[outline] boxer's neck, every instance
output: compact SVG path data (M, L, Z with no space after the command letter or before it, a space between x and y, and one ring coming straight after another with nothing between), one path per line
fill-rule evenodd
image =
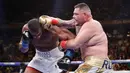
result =
M82 26L75 26L76 28L76 35L77 35L81 27Z

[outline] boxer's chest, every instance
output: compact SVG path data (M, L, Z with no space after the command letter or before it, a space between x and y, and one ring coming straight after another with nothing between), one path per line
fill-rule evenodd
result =
M32 45L43 47L41 46L51 45L55 44L58 38L57 35L54 34L50 32L43 32L40 38L38 39L33 39L32 43L34 44Z

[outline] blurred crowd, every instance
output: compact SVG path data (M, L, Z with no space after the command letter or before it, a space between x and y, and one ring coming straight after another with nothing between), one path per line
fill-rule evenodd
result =
M129 31L125 36L121 34L115 34L110 36L110 33L109 36L109 53L108 54L110 59L113 60L123 60L130 59L130 42ZM122 64L113 64L114 71L115 70L130 70L130 63L126 63Z

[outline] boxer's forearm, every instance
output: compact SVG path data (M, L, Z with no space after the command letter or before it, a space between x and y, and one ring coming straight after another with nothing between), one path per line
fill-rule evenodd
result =
M77 49L81 46L83 45L75 41L75 39L70 39L72 40L62 41L60 42L60 46L64 49L68 48L73 49Z
M75 26L76 22L74 19L68 20L63 20L59 18L50 17L50 16L43 15L39 17L39 22L43 25L52 25L61 26L65 26L66 28L66 26L71 28Z
M65 34L66 34L68 39L66 40L73 39L75 38L75 34L70 31L69 30L65 28L61 28L64 33Z
M75 39L71 39L73 40L68 40L66 45L68 49L69 48L78 49L82 44L75 41Z
M91 38L95 35L91 34L92 32L92 30L91 32L89 28L87 29L81 31L83 32L79 32L75 38L70 40L65 41L61 41L60 47L61 46L63 48L71 48L75 49L80 48L83 44L84 46L85 42L88 42L90 38ZM87 32L87 36L86 34Z
M59 22L61 22L57 25L62 26L73 27L74 29L75 25L75 20L73 19L69 20L65 20L59 19Z

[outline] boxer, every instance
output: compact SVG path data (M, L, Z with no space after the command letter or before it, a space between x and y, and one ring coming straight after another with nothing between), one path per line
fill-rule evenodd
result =
M44 28L47 28L45 27L44 27L40 24L38 19L31 19L28 23L23 26L22 31L22 36L21 40L19 44L19 50L20 48L21 52L26 53L29 49L29 45L31 42L34 46L36 50L36 53L32 60L30 61L26 68L24 73L61 73L59 72L59 68L57 64L57 63L64 55L64 53L63 52L59 50L58 43L59 43L59 39L62 40L66 40L71 39L75 37L75 35L71 33L71 32L64 28L62 28L62 29L56 26L52 26L50 30Z
M42 25L47 26L49 28L48 26L59 26L57 27L65 26L69 26L71 27L75 23L71 21L75 21L77 23L76 26L81 26L77 35L74 39L66 40L61 41L59 45L61 47L65 50L68 48L73 49L78 49L80 48L81 53L81 57L84 62L83 64L79 65L79 66L75 71L75 73L110 73L112 72L112 68L111 64L112 64L108 57L108 40L106 35L104 31L100 22L94 19L93 19L90 8L89 7L86 3L80 3L76 5L75 5L73 13L73 19L69 20L64 20L57 18L45 17L47 18L42 18L42 15L39 19ZM48 22L52 24L46 24L45 21L48 23Z

